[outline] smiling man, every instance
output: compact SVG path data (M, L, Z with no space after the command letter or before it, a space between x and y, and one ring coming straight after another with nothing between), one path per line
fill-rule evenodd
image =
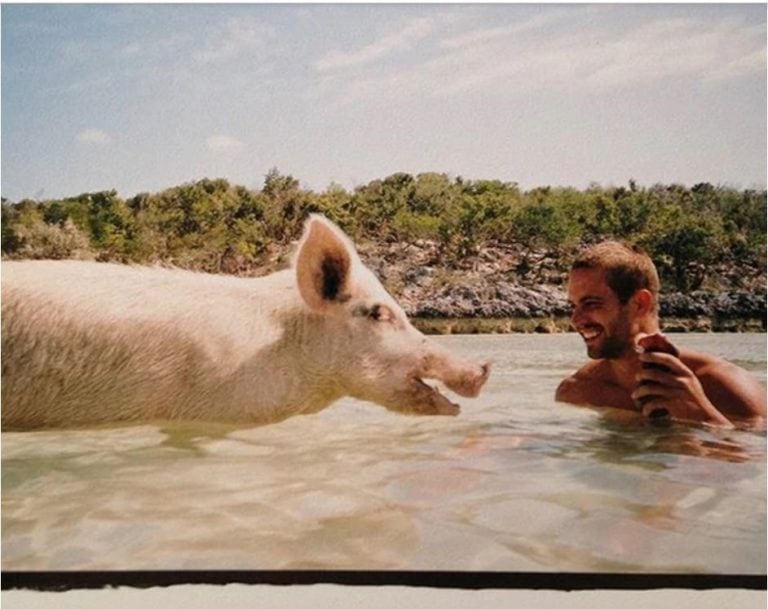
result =
M736 422L761 424L766 414L766 389L746 371L718 357L673 346L659 333L658 303L659 279L653 261L640 249L611 240L588 248L580 254L572 265L568 286L568 296L571 309L571 325L583 338L590 361L561 382L556 392L556 400L568 403L633 410L650 417L666 415L675 420L729 426ZM656 348L651 352L651 342Z

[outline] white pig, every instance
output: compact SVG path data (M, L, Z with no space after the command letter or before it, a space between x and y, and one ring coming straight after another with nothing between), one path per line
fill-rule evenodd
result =
M401 308L360 260L351 242L336 226L321 216L309 217L291 269L257 279L204 274L180 270L76 261L7 261L2 264L2 422L4 429L56 428L157 420L201 420L255 425L276 422L293 415L317 412L346 394L402 413L456 415L460 409L422 379L437 379L461 396L476 396L489 375L489 364L475 365L458 359L426 338L410 324Z

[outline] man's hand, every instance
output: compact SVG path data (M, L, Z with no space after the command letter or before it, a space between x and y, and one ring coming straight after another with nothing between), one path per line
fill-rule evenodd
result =
M667 353L655 352L639 353L639 360L646 364L655 364L655 367L643 367L637 377L638 383L651 382L647 384L639 384L632 394L632 398L638 403L642 402L641 412L646 416L652 416L653 412L662 409L666 410L671 418L677 420L703 422L724 426L731 426L731 422L717 410L707 396L698 378L679 358Z

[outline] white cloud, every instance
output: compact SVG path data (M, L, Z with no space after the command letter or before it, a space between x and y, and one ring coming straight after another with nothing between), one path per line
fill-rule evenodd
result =
M414 44L430 35L434 29L434 21L428 18L414 18L405 27L387 34L375 41L355 51L345 52L334 50L315 62L314 66L317 72L323 72L357 66L364 65L383 58L396 52L410 49Z
M112 137L106 132L102 130L94 128L87 128L80 132L76 136L76 141L84 144L103 145L110 143L112 141Z
M510 59L494 62L488 61L483 65L474 64L475 69L459 71L447 88L457 90L496 82L516 85L608 87L644 84L666 77L686 77L707 79L711 73L736 76L744 74L747 67L759 68L754 59L755 53L764 53L765 45L757 29L747 24L715 23L691 19L656 20L632 30L615 31L608 29L578 32L570 31L523 46L511 42L500 46L488 45L486 57L492 54L500 59L506 54Z
M765 71L764 59L761 66L752 59L759 54L765 55L764 30L750 25L728 21L708 23L693 19L670 19L656 21L640 27L624 36L606 40L600 48L591 49L584 62L590 70L584 70L585 82L590 85L607 86L642 83L665 77L690 77L708 80L716 73L721 78L737 77L749 72L745 68Z
M237 138L225 135L214 135L206 138L206 145L209 150L216 152L233 151L242 149L246 147L246 144Z
M212 32L199 50L193 54L194 59L203 63L217 62L231 60L245 54L257 52L267 49L270 41L274 38L275 32L273 27L247 19L231 18Z
M574 9L551 9L533 16L524 21L496 27L475 29L468 32L446 38L440 42L440 46L450 49L463 48L503 38L507 38L515 34L538 29L569 17L574 18ZM603 9L591 6L577 9L580 15L595 12Z
M512 94L537 89L600 89L627 86L647 86L662 78L688 78L703 81L720 80L765 72L765 39L763 26L736 19L709 20L698 18L653 18L632 27L610 25L603 19L597 20L586 9L567 18L567 11L537 16L525 22L451 34L441 41L436 52L405 65L387 70L349 75L334 74L333 80L324 76L318 83L322 92L344 105L365 99L390 99L418 95L448 96L489 91Z
M118 54L124 57L133 57L141 54L145 50L145 45L135 41L127 44L118 50Z
M762 73L766 72L766 49L758 49L753 52L742 55L714 69L704 77L708 80L718 80L731 78L749 74Z

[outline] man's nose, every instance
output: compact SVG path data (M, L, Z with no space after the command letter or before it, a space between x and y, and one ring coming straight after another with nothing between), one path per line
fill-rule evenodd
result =
M575 306L570 313L570 322L572 326L576 327L581 319L582 317L581 311L577 308Z

